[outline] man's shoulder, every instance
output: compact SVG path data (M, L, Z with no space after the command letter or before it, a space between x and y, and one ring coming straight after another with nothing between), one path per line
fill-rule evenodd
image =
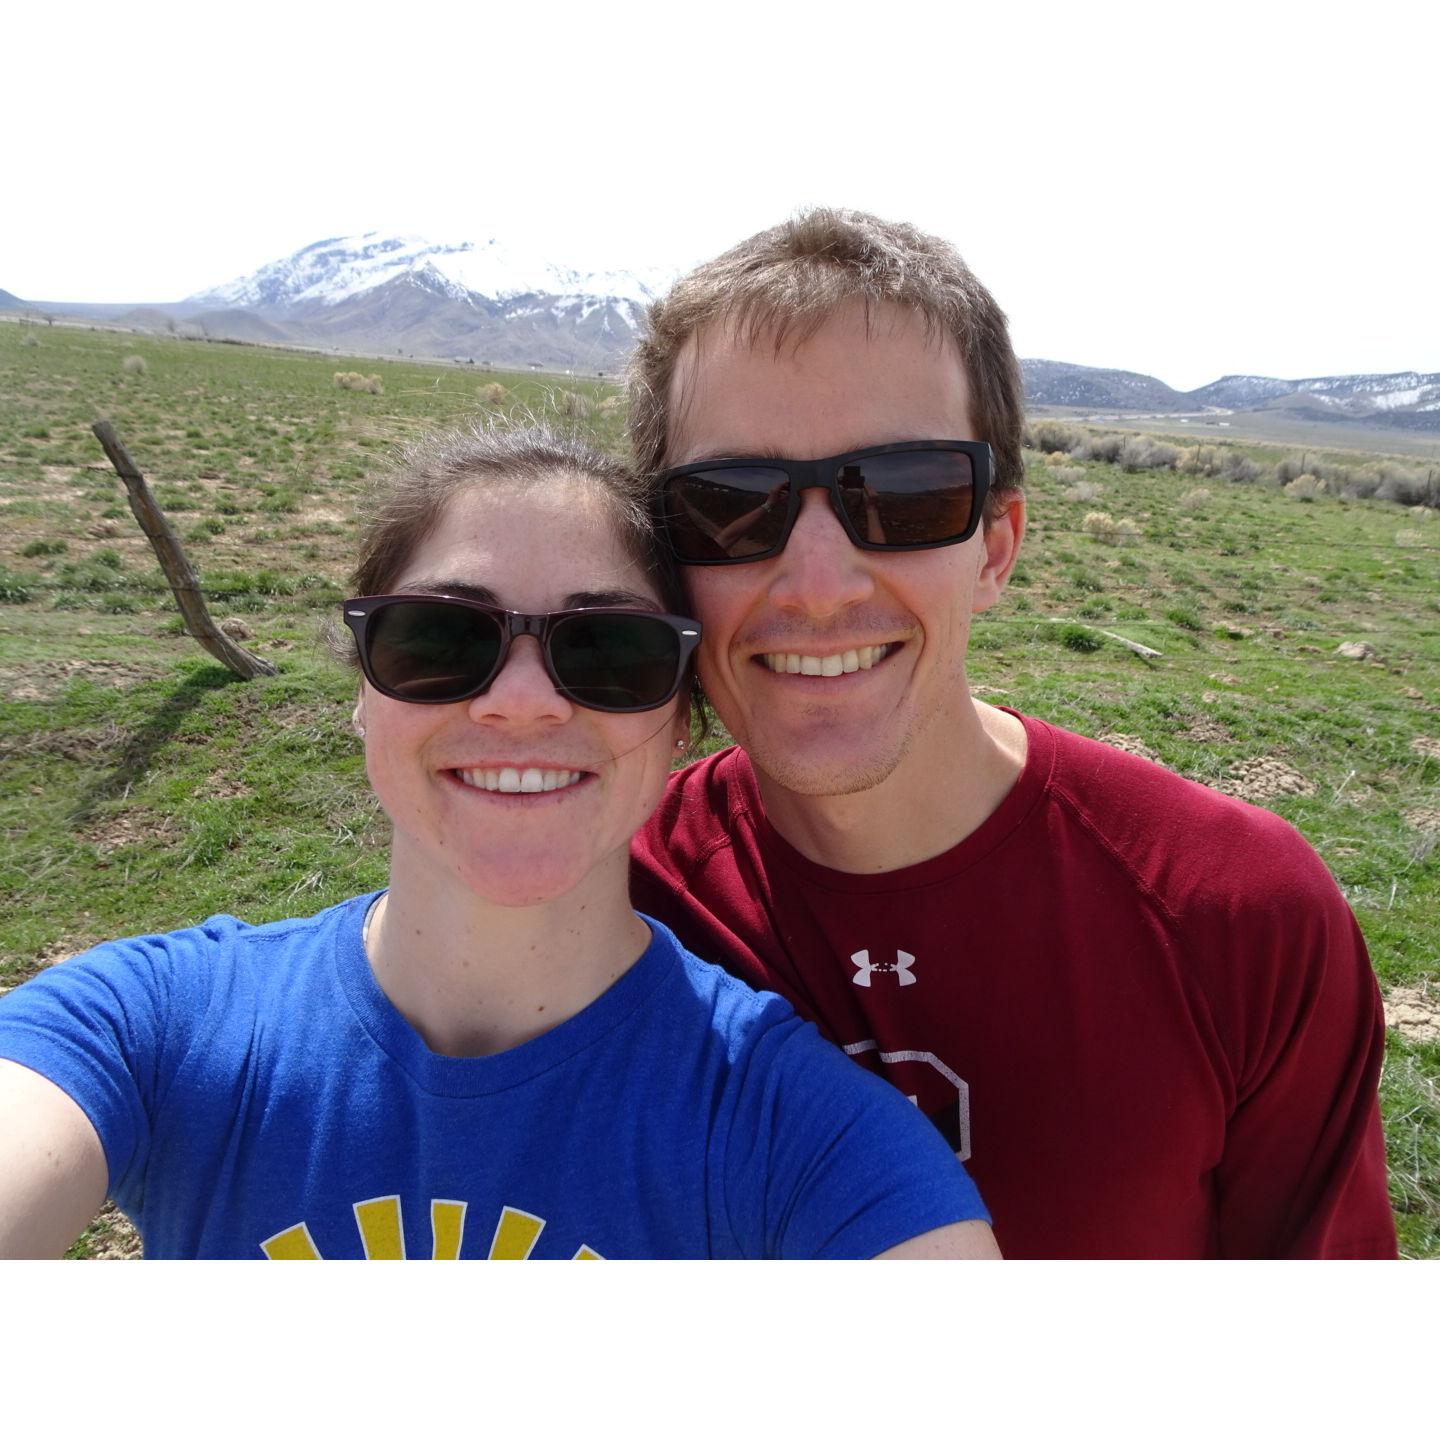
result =
M1291 895L1312 897L1337 891L1323 862L1297 829L1279 815L1220 792L1143 757L1044 722L1026 720L1033 736L1039 726L1051 744L1045 791L1048 803L1064 814L1066 822L1125 869L1167 909L1222 904L1229 908L1249 897L1269 907Z
M731 845L736 827L745 822L751 803L745 779L749 766L739 748L732 745L682 768L670 776L664 796L647 823L636 836L632 849L636 861L644 867L674 871L681 868L691 870L716 852Z

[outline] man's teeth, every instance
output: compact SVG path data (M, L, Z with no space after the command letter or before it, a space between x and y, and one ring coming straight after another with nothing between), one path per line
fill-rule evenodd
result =
M871 668L888 654L893 647L888 644L863 647L825 656L806 655L794 653L771 653L760 656L766 666L774 672L812 676L837 676Z
M577 783L583 778L584 772L565 770L542 770L531 766L522 770L514 767L505 767L497 769L460 770L456 772L464 783L472 787L503 793L540 793L566 788Z

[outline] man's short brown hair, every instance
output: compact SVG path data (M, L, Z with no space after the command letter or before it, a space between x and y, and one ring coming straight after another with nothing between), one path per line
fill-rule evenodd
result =
M956 346L969 380L975 437L989 442L994 453L993 501L997 510L1022 486L1023 389L1003 312L949 243L913 228L854 210L817 208L755 235L679 280L667 296L650 306L646 333L633 354L627 373L629 401L628 429L638 467L647 475L663 469L671 437L671 385L681 351L702 326L730 324L752 344L764 334L779 350L788 339L798 345L815 333L842 305L859 300L869 312L884 303L919 312L932 332L947 336Z

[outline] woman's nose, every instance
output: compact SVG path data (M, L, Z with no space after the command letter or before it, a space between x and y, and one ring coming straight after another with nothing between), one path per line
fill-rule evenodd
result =
M556 719L569 719L574 707L556 688L545 667L539 640L530 635L520 635L512 641L503 666L486 691L469 702L471 717L478 721Z

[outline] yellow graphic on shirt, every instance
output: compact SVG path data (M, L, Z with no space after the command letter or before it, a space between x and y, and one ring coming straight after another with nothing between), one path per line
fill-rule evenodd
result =
M432 1246L432 1260L459 1260L464 1229L467 1201L431 1200Z
M357 1225L361 1235L366 1260L401 1260L406 1259L399 1196L391 1195L357 1203L353 1207Z
M406 1259L401 1199L397 1194L357 1202L352 1206L366 1260ZM546 1222L543 1218L512 1206L503 1206L492 1237L487 1258L495 1260L521 1260L530 1258ZM432 1239L431 1258L452 1260L460 1258L468 1205L465 1201L432 1199L430 1205ZM261 1241L260 1248L269 1260L318 1260L323 1258L304 1221ZM605 1258L587 1244L582 1244L571 1259L598 1260Z

